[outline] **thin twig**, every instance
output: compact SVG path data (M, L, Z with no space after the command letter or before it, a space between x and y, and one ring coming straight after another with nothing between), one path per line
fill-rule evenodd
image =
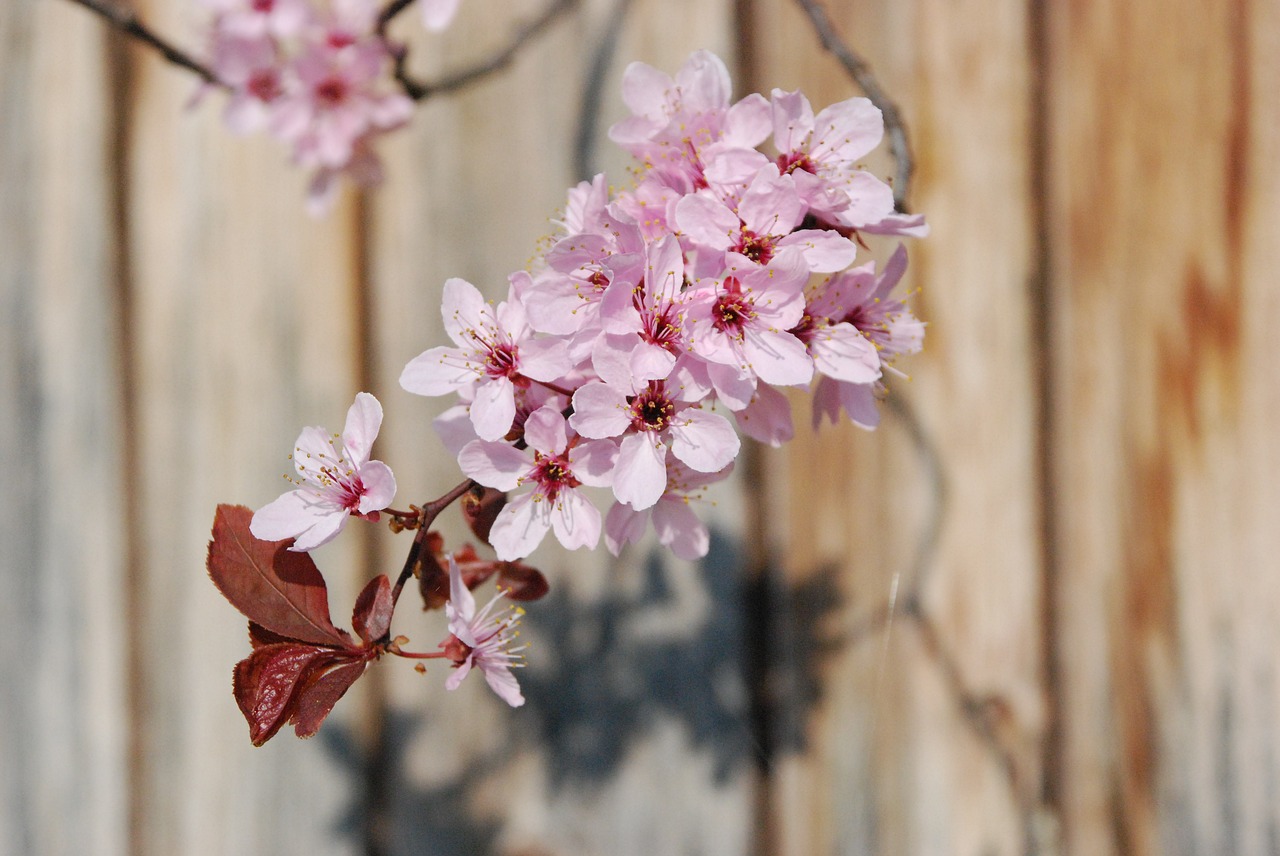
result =
M417 102L433 96L458 90L508 66L522 47L549 26L560 16L576 6L579 0L554 0L544 10L541 15L518 28L505 46L482 61L476 64L431 83L425 83L414 79L406 69L408 51L402 46L390 46L394 57L394 75L406 94Z
M808 16L824 48L842 64L850 76L882 113L886 132L897 167L893 190L896 209L901 213L908 213L907 200L914 166L906 128L899 109L882 87L866 61L849 47L838 34L825 8L816 0L797 0L798 4Z
M423 505L417 533L411 546L400 574L393 588L392 594L393 610L408 579L415 575L415 569L420 565L420 558L431 524L446 508L477 485L470 478L464 480L440 498ZM385 637L389 638L389 629Z
M98 14L123 33L140 41L158 51L168 62L191 71L208 83L218 85L224 85L209 68L193 58L187 53L161 37L140 21L136 14L131 10L103 0L70 0Z

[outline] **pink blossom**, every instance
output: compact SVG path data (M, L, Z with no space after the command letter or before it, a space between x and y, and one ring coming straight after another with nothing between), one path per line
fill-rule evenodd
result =
M309 551L330 541L342 530L350 514L376 521L380 510L386 508L395 496L396 485L392 472L386 464L368 457L384 416L381 405L373 395L358 393L348 413L342 435L329 435L320 427L305 427L298 437L292 457L299 477L293 482L299 486L254 513L251 525L251 533L259 539L273 541L295 538L291 551Z
M312 9L307 0L205 0L205 4L215 11L215 28L225 34L235 37L253 39L267 36L284 39L296 36L312 18Z
M563 415L551 407L542 407L526 419L523 436L528 448L521 450L505 443L476 440L464 447L458 458L462 472L479 483L506 492L528 484L533 489L510 500L497 517L490 532L490 540L500 560L509 561L525 557L535 549L550 529L566 549L593 548L599 540L601 520L599 511L579 488L583 485L602 487L610 485L618 448L608 441L580 441L579 437L570 438Z
M484 440L497 440L508 433L516 414L516 385L528 385L529 380L552 382L572 368L568 355L556 340L535 340L522 305L514 292L495 308L486 303L478 290L464 279L452 278L445 283L442 310L445 329L458 347L434 347L410 361L401 374L400 385L409 392L427 396L444 395L474 385L470 417L478 437Z
M876 222L893 212L893 195L888 185L859 166L859 161L880 144L883 134L883 121L880 111L867 98L853 98L827 107L815 117L808 99L799 92L786 92L775 89L772 94L774 142L780 153L777 163L781 171L794 177L798 188L813 213L821 218L847 224Z
M815 313L853 327L874 346L882 372L893 371L892 362L899 355L918 352L923 344L924 324L915 317L902 301L891 294L907 268L906 249L900 245L877 276L873 264L865 265L831 278L809 304ZM868 429L876 427L879 421L875 397L884 389L878 381L857 382L833 375L822 379L814 390L813 415L815 427L825 417L837 422L841 409L857 424Z
M808 277L808 268L798 250L788 249L772 260L771 265L725 276L724 281L696 287L688 297L689 334L692 351L705 360L728 367L741 376L783 386L807 384L812 379L813 363L803 343L789 331L802 319L805 304L802 289ZM719 390L721 377L713 376Z
M676 205L676 221L681 231L700 246L730 254L730 264L766 265L778 253L790 247L799 249L812 272L834 272L847 267L856 257L857 247L852 241L832 230L797 229L805 218L806 208L791 176L780 175L775 165L769 163L758 171L734 208L710 194L687 195ZM707 259L722 268L723 262L714 257Z
M621 437L613 483L615 498L639 510L653 506L667 486L667 449L671 449L677 459L698 472L715 472L729 464L740 450L740 442L728 421L717 414L702 410L679 398L675 390L662 381L649 381L635 386L630 394L602 382L589 382L578 389L573 398L574 413L569 422L581 435L595 439Z
M457 668L446 681L446 689L455 691L473 667L479 670L492 690L513 708L523 705L525 701L511 669L523 666L523 651L527 645L513 646L520 633L515 628L525 611L518 607L510 607L494 612L493 608L502 596L501 590L477 613L474 596L465 585L456 559L449 554L450 599L445 607L451 636L440 645Z
M247 38L216 34L212 54L212 67L217 78L231 88L231 93L224 115L225 123L236 134L249 134L266 126L273 107L285 93L286 81L283 62L279 54L275 40L267 37Z
M752 149L769 134L769 103L760 95L751 95L730 107L731 82L723 61L706 50L692 54L674 77L643 63L632 63L623 74L623 99L634 115L610 127L609 138L642 160L672 188L684 193L706 185L705 159L726 148Z
M281 100L272 115L272 132L293 146L295 161L302 166L312 168L343 169L349 165L356 153L358 143L372 133L393 129L405 123L412 113L413 102L400 92L384 93L379 90L386 84L383 75L390 59L381 40L371 39L350 43L345 40L333 42L326 33L323 38L310 42L291 65L299 85Z
M605 519L605 544L613 555L617 556L624 544L637 542L643 535L651 520L660 543L670 549L679 558L690 561L706 556L711 541L708 530L692 509L695 502L701 500L706 487L727 477L733 468L732 463L715 473L696 472L674 461L668 469L666 488L659 500L650 508L639 510L622 502L615 503Z

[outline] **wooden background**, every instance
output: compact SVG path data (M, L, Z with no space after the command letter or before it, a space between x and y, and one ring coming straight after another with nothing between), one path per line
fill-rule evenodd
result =
M389 418L378 452L395 467L405 501L434 497L457 476L426 424L436 405L397 390L403 362L442 338L437 304L443 279L461 275L495 292L527 259L573 180L578 107L595 49L620 9L627 15L603 80L601 130L621 115L619 72L633 58L672 70L696 47L715 49L735 68L739 92L802 87L819 106L857 93L791 0L587 0L522 53L512 72L422 107L410 130L387 140L388 183L313 222L302 211L303 181L272 142L227 136L213 104L184 113L194 81L63 0L0 2L0 469L7 483L0 530L0 852L16 854L787 854L1243 854L1280 854L1280 362L1273 353L1280 310L1280 1L1266 0L830 0L841 32L868 57L908 119L919 167L911 203L930 217L934 236L916 245L909 279L930 334L879 433L842 428L751 455L720 499L713 555L695 566L636 550L622 559L541 550L554 592L529 613L528 706L512 713L476 682L446 698L441 677L387 662L345 699L318 738L252 748L229 691L229 667L248 651L242 621L207 582L202 559L216 502L265 503L278 493L289 446L302 424L337 425L358 388L381 395ZM427 77L481 57L541 6L536 0L470 0L445 38L420 38L413 63ZM404 545L381 533L322 551L339 619L362 581L397 564ZM143 17L182 43L194 43L192 3L139 0ZM437 618L404 617L397 629L432 644L442 633ZM599 145L589 167L620 169L625 160Z

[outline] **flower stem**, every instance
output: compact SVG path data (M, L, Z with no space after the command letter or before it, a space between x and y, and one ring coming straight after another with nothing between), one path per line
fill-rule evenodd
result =
M429 527L446 508L477 485L472 479L465 479L443 496L423 506L418 523L418 530L392 592L393 610L406 583L420 565L421 552L425 544ZM384 638L391 638L389 629Z

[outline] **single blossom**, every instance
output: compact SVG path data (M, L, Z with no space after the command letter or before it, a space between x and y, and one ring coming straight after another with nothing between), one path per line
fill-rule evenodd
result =
M527 646L513 644L519 635L516 625L524 612L522 608L509 606L495 612L494 607L505 593L500 590L478 613L474 597L463 581L458 562L449 554L450 599L445 608L451 636L439 645L457 668L446 681L446 689L455 691L473 667L479 670L492 690L513 708L523 705L525 701L511 669L523 666L522 652Z
M663 494L669 482L667 451L669 447L676 458L692 469L704 473L717 472L732 462L740 448L740 442L729 422L723 417L680 400L679 391L665 381L639 382L629 393L602 382L589 382L578 389L573 398L574 413L570 425L583 436L598 439L621 437L613 481L614 497L637 510L649 509Z
M716 473L700 473L673 461L667 472L668 478L666 489L658 501L651 508L639 510L623 502L615 503L606 517L604 533L607 547L614 556L618 556L624 544L638 542L651 522L661 544L670 549L678 558L691 561L701 558L709 551L710 535L707 527L698 517L692 507L700 502L707 487L727 477L734 467L732 463Z
M516 415L516 386L527 386L530 381L552 382L562 376L573 366L560 341L535 339L526 318L526 312L514 289L509 292L509 299L496 307L489 306L474 285L455 277L445 283L442 310L445 329L458 347L433 347L408 362L400 377L401 387L412 393L428 396L446 395L474 385L470 416L478 438L495 441L509 433Z
M567 421L559 411L545 406L532 413L524 424L524 439L528 447L522 451L507 443L476 440L462 449L458 463L465 474L481 484L506 492L528 485L533 489L510 499L490 529L490 541L500 560L509 561L528 556L551 529L566 549L593 548L599 541L601 514L581 490L581 486L606 487L612 483L617 449L611 442L598 440L582 442L580 437L569 437Z
M295 538L291 551L309 551L330 541L340 532L350 515L376 521L379 511L389 506L396 492L396 483L392 472L386 464L368 457L384 416L381 405L373 395L360 392L349 410L342 435L330 435L321 427L307 427L299 434L292 457L299 478L293 480L297 487L254 513L250 530L257 539L273 541Z

